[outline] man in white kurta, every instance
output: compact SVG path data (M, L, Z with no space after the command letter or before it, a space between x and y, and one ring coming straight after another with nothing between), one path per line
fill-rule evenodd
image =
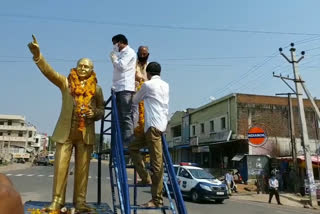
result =
M144 100L145 120L144 135L136 137L134 141L129 144L129 149L130 155L138 173L142 180L141 184L148 184L152 183L151 187L152 199L142 206L151 207L159 207L163 205L162 191L163 185L163 161L162 142L161 138L162 134L166 129L168 119L169 89L169 85L160 78L161 66L155 62L150 62L146 68L147 74L149 80L144 83L139 91L133 96L133 103L137 104L142 100ZM151 166L152 176L146 171L142 157L139 151L142 148L149 148Z

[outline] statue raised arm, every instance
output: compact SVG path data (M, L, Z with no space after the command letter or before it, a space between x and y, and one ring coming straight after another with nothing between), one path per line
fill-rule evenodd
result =
M37 61L40 57L40 48L38 43L34 35L32 35L33 39L33 41L28 44L28 46L30 50L33 55L34 60Z

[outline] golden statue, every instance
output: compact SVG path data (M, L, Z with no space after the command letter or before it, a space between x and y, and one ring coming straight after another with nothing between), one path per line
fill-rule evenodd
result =
M95 130L94 123L103 117L104 113L104 100L102 90L97 84L96 74L93 70L93 62L87 58L83 58L78 61L76 68L72 68L68 77L60 74L53 69L46 61L40 52L39 46L35 37L33 35L33 42L28 44L30 50L33 55L33 59L40 70L48 79L60 89L62 96L62 109L52 137L56 144L55 162L54 171L53 197L51 205L45 208L46 211L54 211L59 210L64 206L68 174L69 164L72 153L73 147L75 148L75 157L74 188L73 201L76 211L83 212L87 212L93 209L86 204L86 199L89 169L91 155L95 141Z

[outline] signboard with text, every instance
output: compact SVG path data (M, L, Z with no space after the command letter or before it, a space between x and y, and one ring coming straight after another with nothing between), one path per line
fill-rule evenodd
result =
M198 137L196 136L194 137L190 137L190 144L188 145L193 146L198 146L199 142L198 141Z
M257 147L261 146L265 144L267 140L267 136L265 132L262 128L254 126L255 127L251 127L248 132L248 139L249 143L251 146L255 146Z

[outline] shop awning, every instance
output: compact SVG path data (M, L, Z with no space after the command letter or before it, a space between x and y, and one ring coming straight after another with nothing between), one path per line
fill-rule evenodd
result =
M186 144L182 145L174 146L175 150L176 149L189 148L191 146L189 144Z
M312 164L316 164L316 165L320 164L320 156L319 156L313 155L315 156L311 156ZM292 161L292 157L291 156L287 156L285 157L278 157L275 159L285 160ZM300 156L301 155L297 156L297 160L298 159L302 161L306 160L305 159L305 156L302 155Z
M34 148L26 148L26 151L30 153L34 151Z
M244 158L246 154L238 154L236 155L230 160L235 161L240 161Z

